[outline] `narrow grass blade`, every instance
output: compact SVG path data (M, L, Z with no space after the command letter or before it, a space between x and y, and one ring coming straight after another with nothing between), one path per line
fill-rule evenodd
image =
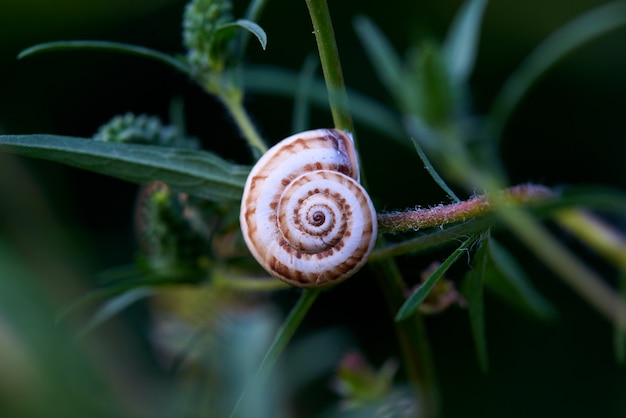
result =
M463 253L466 253L468 249L477 239L477 235L473 235L468 238L437 268L415 292L409 296L398 312L395 318L396 321L401 321L409 318L426 298L436 283Z
M393 96L398 96L403 76L402 75L403 70L401 61L390 42L372 21L367 17L362 15L355 18L353 24L357 34L366 53L380 81Z
M98 274L98 279L103 282L102 286L88 292L61 309L55 316L55 323L59 323L69 316L96 302L114 298L122 294L142 288L145 289L149 288L154 289L160 287L174 284L178 285L192 282L172 277L157 276L145 273L140 270L134 265L130 265L103 271Z
M486 283L489 289L513 306L537 318L544 320L553 320L557 315L557 311L534 287L522 268L509 251L493 238L490 238L488 242L488 255L493 268Z
M168 183L172 188L214 201L238 201L241 197L249 168L230 163L209 152L178 149L145 145L100 142L82 138L41 134L43 135L0 135L0 152L8 152L30 157L40 158L57 162L137 183L143 183L158 180Z
M461 84L467 81L474 67L478 46L482 19L487 2L487 0L468 0L464 4L456 16L448 32L444 46L444 54L447 62L450 75L454 83Z
M467 297L470 323L472 331L478 362L483 373L488 372L488 357L486 333L484 307L484 283L488 260L487 240L489 242L489 237L485 237L482 242L474 257L474 264L472 269L466 276L468 283L468 288Z
M315 76L315 72L318 66L318 58L314 55L308 55L299 74L299 82L295 93L293 110L292 127L292 133L301 132L307 130L309 125L311 98L311 90Z
M439 185L446 194L455 202L459 202L461 201L434 168L428 159L425 153L419 144L418 141L411 137L413 143L419 156L423 163L426 170L431 176L437 185Z
M50 52L68 50L90 50L114 52L138 56L151 59L168 65L185 74L189 75L189 68L185 61L161 52L152 49L134 45L122 43L105 41L56 41L36 45L28 48L19 53L18 58L19 59L44 52Z
M79 336L84 336L105 322L109 320L136 302L140 300L153 295L154 291L152 288L136 288L123 293L112 298L105 302L86 325L80 331Z
M374 250L368 260L371 261L376 261L404 254L413 253L430 250L443 245L470 235L480 233L491 227L495 222L495 216L488 215L483 217L474 219L446 228L436 228L433 232L393 244L388 244L385 246Z
M244 17L244 20L252 22L258 22L263 11L268 1L266 0L251 0L248 4ZM250 36L252 32L245 30L247 31L241 31L237 40L236 53L238 58L238 62L244 62L245 54Z
M496 97L490 112L490 118L492 125L489 133L495 140L499 140L503 130L511 115L535 82L551 67L570 52L599 37L626 24L626 3L622 1L617 1L597 8L576 19L557 31L535 49L510 76Z
M260 43L264 51L267 45L267 36L265 32L259 25L252 21L244 19L238 19L238 20L220 26L217 31L226 30L230 30L236 28L240 28L244 29L256 37Z

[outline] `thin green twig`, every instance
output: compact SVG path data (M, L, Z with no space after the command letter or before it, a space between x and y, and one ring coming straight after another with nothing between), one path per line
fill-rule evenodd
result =
M340 61L330 14L326 0L306 0L306 2L312 22L317 43L324 77L327 86L329 102L335 128L351 132L355 132L349 107L349 103L342 72Z
M218 93L218 95L229 112L232 116L248 143L256 159L260 158L268 149L267 145L264 142L243 106L241 98L236 94L231 94L227 92Z

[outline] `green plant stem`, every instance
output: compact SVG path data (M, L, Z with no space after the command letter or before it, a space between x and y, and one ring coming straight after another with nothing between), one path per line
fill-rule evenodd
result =
M249 117L243 105L241 95L237 93L228 91L221 91L217 94L235 121L248 143L256 159L257 159L266 152L268 148Z
M396 332L402 352L408 378L416 392L419 408L419 417L433 418L438 415L438 393L433 370L430 349L421 317L416 314L403 323L395 323ZM349 109L347 92L344 82L332 24L326 0L306 0L313 25L319 52L321 64L328 92L329 102L335 127L350 132L354 132L353 123ZM383 291L392 317L393 317L404 301L404 284L400 271L393 259L385 259L374 264L374 269ZM365 176L361 175L363 183ZM381 237L378 244L382 243Z
M551 269L601 313L614 323L621 331L626 331L626 302L599 277L577 258L573 255L557 241L540 225L528 214L518 208L503 208L497 212L501 218L514 233L523 242Z
M301 294L300 298L287 317L278 332L272 344L265 355L257 372L252 380L245 388L235 406L231 414L231 418L242 416L252 416L250 415L242 415L246 409L249 396L266 382L279 357L299 326L308 311L319 294L320 290L306 289Z
M236 272L220 268L214 268L211 273L211 283L217 288L230 289L241 292L261 292L265 291L269 292L288 288L289 284L272 277L261 278L252 276L241 275Z
M334 124L337 129L345 130L350 132L354 132L354 128L352 119L349 108L349 103L342 72L340 61L330 14L326 0L306 0L307 5L312 22L317 43L324 77L328 92L328 97Z
M577 237L585 244L612 263L620 270L622 275L626 276L626 237L615 228L612 227L590 212L575 208L557 211L554 216L555 221L562 227Z
M597 275L562 245L541 225L529 214L521 208L509 205L502 199L502 195L492 193L490 201L495 208L495 212L502 222L549 268L566 282L576 292L609 320L613 322L618 329L626 332L626 302ZM486 173L475 170L476 175L474 179L475 186L490 191L501 189L501 183L495 178ZM467 167L469 171L473 167Z
M555 196L550 189L539 185L518 185L494 193L495 196L485 195L479 196L460 202L447 205L438 205L430 208L410 210L403 212L397 212L385 213L378 215L378 224L380 232L401 232L442 226L447 224L464 221L483 216L493 211L492 200L496 196L501 205L514 205L534 203L550 199Z
M378 261L404 254L436 249L435 248L459 239L485 230L494 224L496 218L492 215L486 216L474 219L443 229L438 230L429 234L421 236L394 244L390 244L376 249L370 254L369 261Z
M439 393L431 350L422 315L414 312L406 321L394 322L394 326L408 379L415 391L419 409L415 415L424 418L436 418L439 414ZM404 282L399 269L393 259L383 259L371 264L377 274L391 316L394 317L405 301L405 291Z

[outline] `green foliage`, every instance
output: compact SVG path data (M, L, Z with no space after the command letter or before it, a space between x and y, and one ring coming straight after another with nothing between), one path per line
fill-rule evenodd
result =
M448 31L443 50L451 78L455 85L460 86L467 82L473 70L476 59L480 34L480 28L482 21L483 14L488 2L487 0L474 0L465 2Z
M416 310L419 306L426 298L438 281L453 264L457 261L459 257L467 252L468 248L472 246L476 241L479 238L475 236L470 236L436 269L431 273L424 283L420 286L409 296L404 304L398 312L395 319L398 321L405 320L415 313Z
M486 373L488 369L488 359L487 342L485 322L484 299L483 300L484 288L484 284L488 261L486 248L490 239L488 232L482 239L473 259L473 265L471 270L466 274L467 290L467 297L470 323L474 340L478 362L482 371Z
M141 184L157 180L165 182L176 190L193 194L213 201L236 202L242 197L243 185L250 168L229 163L211 152L169 148L159 146L103 142L80 138L50 135L5 135L0 138L0 150L25 156L50 160Z
M485 246L488 267L484 273L487 288L506 301L508 305L518 308L523 312L543 320L553 320L557 314L555 309L534 287L515 257L491 236Z
M227 80L222 79L221 75L229 67L236 67L238 63L237 44L236 39L242 29L248 31L256 36L265 50L268 38L262 28L252 21L243 19L235 20L232 15L232 0L193 0L187 4L183 18L183 40L187 53L186 59L190 67L190 75L194 78L211 93L220 95L223 89L237 88L229 84L235 82L231 75L227 75ZM242 38L238 37L239 42L242 42Z
M133 55L149 59L166 64L185 74L189 73L189 67L185 61L152 49L139 46L116 42L98 41L57 41L39 44L28 48L19 53L18 59L29 57L33 55L41 53L68 50L86 50L105 51Z
M97 141L121 143L130 143L154 145L176 148L199 149L200 145L197 138L189 138L185 137L180 133L178 128L173 126L164 126L158 117L143 115L137 116L127 112L126 114L116 117L99 128L93 138Z
M438 47L427 42L417 50L412 50L408 60L407 75L403 83L400 99L405 111L418 117L432 129L446 129L452 122L456 113L455 106L457 102L446 63Z
M183 39L184 45L188 51L187 59L191 66L193 74L199 74L209 71L223 71L227 54L226 48L234 33L225 33L224 26L232 21L232 4L230 0L196 0L188 3L185 9L183 20Z
M386 90L393 105L387 106L344 86L328 9L323 0L307 0L319 49L324 80L315 77L316 61L309 58L298 72L280 67L243 67L246 39L253 34L265 50L267 33L256 23L265 1L252 1L244 19L235 19L230 0L191 0L185 8L182 26L185 55L173 56L138 46L102 41L67 41L42 44L24 50L18 58L64 49L109 51L136 55L164 63L195 80L206 92L219 100L257 158L268 149L242 103L245 92L294 97L293 131L307 128L311 104L330 110L338 128L353 130L351 119L385 134L378 144L382 148L388 138L416 152L433 179L456 203L464 203L446 182L468 193L487 191L488 215L467 217L385 241L382 237L370 260L395 323L389 325L397 335L406 370L398 378L394 361L387 361L378 372L363 361L339 363L335 376L335 387L347 412L366 417L383 407L409 400L404 415L438 416L436 381L428 370L432 362L422 318L428 299L455 288L444 277L459 258L467 256L472 266L462 278L478 362L483 372L488 370L485 288L509 306L540 320L554 319L557 309L537 290L516 255L497 242L493 235L505 230L522 242L573 289L615 324L615 350L618 361L624 363L626 319L623 263L611 266L620 273L618 294L540 225L540 216L562 220L563 210L585 206L623 215L626 205L624 194L598 190L556 193L529 208L520 208L495 193L508 183L496 150L509 117L539 78L566 54L601 35L626 24L626 9L623 2L612 3L587 13L554 34L529 55L498 92L488 115L474 115L468 105L469 83L478 54L480 31L487 0L467 0L456 16L442 44L425 40L411 44L403 58L369 17L357 16L353 25L378 80ZM238 206L250 167L230 162L210 151L200 150L200 141L152 116L125 113L102 126L91 139L52 135L0 135L0 151L49 160L141 184L135 221L139 252L135 267L112 276L60 315L64 319L93 301L103 302L82 326L83 337L140 301L149 301L156 329L154 347L169 356L176 376L174 416L212 414L219 416L277 416L286 395L279 393L272 371L321 292L305 290L280 326L266 308L274 304L265 294L285 287L270 281L242 248L237 223ZM456 242L458 246L412 292L405 292L405 277L393 257L429 250ZM14 357L21 343L0 320L0 345ZM621 247L612 252L597 250L589 239L578 237L610 263ZM318 345L297 360L307 363L321 351ZM0 268L5 277L15 275L10 262ZM398 383L404 377L410 382L411 391ZM583 229L595 225L580 217ZM384 231L396 233L406 230L399 227Z

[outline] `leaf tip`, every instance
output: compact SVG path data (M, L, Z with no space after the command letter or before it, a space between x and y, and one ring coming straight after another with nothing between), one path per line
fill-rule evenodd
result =
M394 319L395 322L400 322L407 319L408 317L408 315L406 309L401 308L397 313Z
M23 50L18 53L17 58L19 60L28 56L32 54L35 48L31 46Z

